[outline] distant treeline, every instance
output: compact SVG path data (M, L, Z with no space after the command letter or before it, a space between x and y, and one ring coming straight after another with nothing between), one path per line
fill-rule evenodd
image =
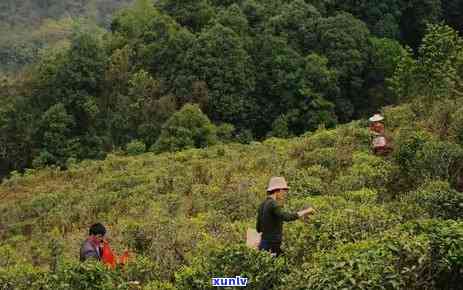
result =
M32 62L15 76L0 76L0 170L4 173L33 166L57 165L65 167L70 161L104 157L106 152L134 143L155 151L174 150L190 147L201 147L220 141L236 141L245 142L270 136L289 137L313 130L322 124L328 127L370 114L382 106L397 103L399 89L411 87L402 79L393 78L397 68L404 72L404 61L413 60L413 54L405 46L410 46L419 57L419 45L429 23L439 23L444 20L458 30L462 27L460 1L416 0L349 1L259 0L226 1L210 0L140 0L110 17L112 11L131 1L2 1L0 8L3 30L0 37L7 40L0 47L0 57L4 70L14 70ZM33 33L24 33L26 27L37 26ZM107 27L109 31L98 28L94 23ZM178 111L189 103L197 104Z

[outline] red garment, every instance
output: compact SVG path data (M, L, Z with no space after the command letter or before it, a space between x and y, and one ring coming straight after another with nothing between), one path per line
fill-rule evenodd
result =
M130 255L129 256L129 251L127 250L125 250L123 254L119 258L119 264L124 265L126 265L129 259Z
M112 251L107 241L106 240L103 244L101 259L103 263L110 267L112 269L114 269L116 266L116 257Z

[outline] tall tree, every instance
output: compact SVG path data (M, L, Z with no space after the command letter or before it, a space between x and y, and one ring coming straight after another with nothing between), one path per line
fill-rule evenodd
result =
M204 30L199 34L197 44L191 49L190 54L192 72L198 79L206 82L209 89L209 100L208 113L212 120L231 123L235 125L240 129L254 123L252 114L256 109L254 100L250 97L255 85L254 68L249 55L244 47L243 40L231 29L220 24L216 24Z

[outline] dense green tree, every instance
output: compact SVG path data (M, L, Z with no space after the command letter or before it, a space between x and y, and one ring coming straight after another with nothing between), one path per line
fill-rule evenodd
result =
M45 110L57 103L63 103L67 113L71 115L74 121L78 126L73 127L72 134L76 139L79 145L74 147L78 151L73 153L78 158L93 158L102 156L102 151L103 141L98 134L98 130L103 129L98 119L100 111L98 104L98 96L101 95L101 84L103 80L107 57L98 38L87 33L81 33L74 36L71 46L68 50L63 53L59 53L54 59L54 63L45 63L39 67L39 71L45 71L44 75L40 76L37 84L39 89L37 96L40 101L39 106L46 106Z
M256 111L255 103L251 97L250 97L255 85L254 68L251 61L250 56L244 47L243 40L231 29L220 24L216 24L204 30L199 34L197 44L191 49L190 54L192 72L198 79L206 82L209 92L209 96L208 115L215 121L219 121L231 123L239 129L254 123L252 114Z
M38 156L33 160L34 166L43 166L55 164L62 166L65 166L67 159L73 156L72 148L74 141L71 134L72 130L75 125L72 116L67 113L64 104L59 103L49 108L44 114L43 114L39 124L39 129L38 134L41 134L37 139L39 143L38 146L41 150ZM74 144L78 146L80 144Z
M217 143L216 128L210 121L205 114L203 114L197 105L186 104L181 110L173 114L163 126L161 134L159 138L153 147L153 150L158 152L167 151L175 151L188 148L200 148Z
M370 34L365 24L348 13L341 13L333 17L322 18L317 26L318 36L319 42L318 47L318 51L328 58L330 67L338 71L339 80L341 84L342 90L341 97L336 100L336 112L341 121L347 121L355 114L355 106L365 102L365 96L362 89L364 84L363 76L366 70L367 66L369 47L368 39Z
M303 83L305 63L303 57L287 45L287 41L283 38L274 36L268 33L265 33L256 37L252 53L254 56L256 71L256 84L255 95L259 109L259 122L256 122L254 129L258 136L262 136L266 134L277 117L286 113L299 93L299 89Z
M373 34L379 37L385 37L398 39L400 35L400 20L402 13L402 1L396 0L362 0L358 1L352 0L336 0L332 1L318 1L330 16L340 11L344 11L349 12L366 23Z
M33 141L32 134L36 123L31 113L31 109L24 97L16 97L0 96L0 179L13 170L21 170L30 165L33 152Z
M173 94L179 98L179 103L185 103L190 101L192 87L195 80L197 80L191 72L188 55L189 51L195 43L195 38L193 34L186 29L180 26L170 17L162 13L148 1L144 0L138 0L132 8L123 11L116 16L112 24L113 35L122 37L121 46L128 45L134 54L134 60L135 66L140 66L151 73L155 78L161 82L161 87L164 94Z
M393 84L395 92L398 96L403 98L420 96L427 97L427 101L432 101L438 98L445 98L454 95L456 90L461 86L461 79L463 68L463 40L459 37L457 32L447 25L429 25L427 29L427 33L423 40L418 52L418 58L414 59L409 53L403 56L393 77Z
M403 10L400 23L401 33L401 39L408 45L415 49L419 47L421 40L425 34L426 26L428 24L436 23L440 21L442 13L441 6L441 0L408 0L403 2Z
M461 33L463 32L463 2L458 0L444 0L446 1L441 1L442 3L442 8L443 16L447 24L449 25Z
M234 4L221 11L217 16L217 22L221 24L226 27L230 28L239 35L243 37L247 36L250 31L248 20L243 12L239 6Z
M215 9L211 6L207 0L160 0L157 4L161 9L161 10L166 12L170 15L180 24L187 27L193 31L199 31L211 21L215 15Z
M393 40L386 38L370 38L371 48L369 57L368 72L366 79L365 88L368 92L368 102L365 102L365 105L360 108L369 114L373 113L383 106L395 104L397 100L393 93L388 86L388 80L393 76L395 71L402 56L406 55L406 50L402 47L398 41Z
M296 49L305 53L314 49L314 45L318 42L314 32L318 20L321 16L316 8L302 0L295 0L283 5L282 6L279 14L273 17L268 20L268 25L274 35L282 36L287 38L290 45Z

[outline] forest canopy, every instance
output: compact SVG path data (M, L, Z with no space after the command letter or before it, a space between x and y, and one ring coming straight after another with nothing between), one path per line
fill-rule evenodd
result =
M127 1L105 0L59 1L8 0L1 3L0 59L1 97L0 114L1 151L0 170L3 176L13 170L54 165L65 168L68 161L103 157L112 150L125 148L132 140L142 142L147 149L158 147L164 124L186 104L196 104L224 141L250 142L272 136L289 137L315 130L321 125L328 128L366 116L387 105L397 104L404 88L411 89L413 85L404 83L405 75L393 76L404 59L418 59L426 53L420 40L427 34L426 26L445 22L457 31L461 28L458 2L433 0L421 1L311 1L307 0L279 1L242 0L238 1L201 1L147 0Z

